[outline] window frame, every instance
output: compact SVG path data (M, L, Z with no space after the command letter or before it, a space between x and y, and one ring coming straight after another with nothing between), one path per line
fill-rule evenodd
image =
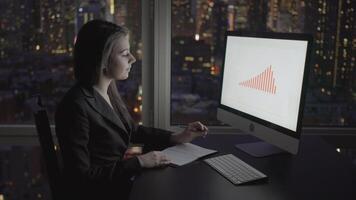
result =
M0 145L39 145L39 142L37 138L38 137L35 125L16 125L6 124L4 125L0 125ZM51 126L52 133L54 133L54 126Z

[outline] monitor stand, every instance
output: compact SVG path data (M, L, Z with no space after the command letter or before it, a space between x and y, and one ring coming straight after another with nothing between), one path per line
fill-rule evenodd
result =
M254 157L264 157L273 155L278 154L286 153L287 152L275 146L270 144L263 141L259 141L259 142L248 143L236 144L235 147L241 150Z

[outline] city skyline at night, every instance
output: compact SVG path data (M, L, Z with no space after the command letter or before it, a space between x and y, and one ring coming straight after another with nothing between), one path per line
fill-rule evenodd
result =
M309 33L314 36L314 43L310 68L310 75L303 123L307 126L354 126L356 122L356 110L355 105L356 101L355 82L355 54L356 44L354 15L355 11L355 2L345 0L335 1L271 0L249 1L239 0L233 1L223 0L219 1L205 0L194 0L188 1L172 0L172 65L171 124L181 124L193 120L201 120L210 125L217 125L221 124L216 120L216 107L218 103L218 92L214 92L218 86L224 49L224 34L226 30L252 31L263 32L267 31L282 32ZM179 27L199 27L185 32ZM199 84L204 85L208 90L196 89ZM211 77L203 71L208 71L212 70ZM194 53L190 52L192 48L200 49ZM198 41L201 48L196 47ZM206 49L210 49L210 53L206 53ZM206 106L201 106L205 101Z
M134 118L138 123L141 119L141 113L136 111L143 103L138 99L141 82L141 61L142 55L141 48L142 44L140 26L141 22L140 10L140 5L138 0L128 2L124 1L87 1L71 1L67 0L59 1L38 0L20 1L22 0L8 1L1 1L0 12L0 24L1 28L0 37L0 106L4 109L0 116L0 124L32 124L33 120L28 101L32 95L41 94L49 113L50 120L53 121L54 113L57 104L66 91L74 84L74 75L73 52L76 35L82 25L92 19L105 19L129 27L131 34L130 40L132 52L137 59L131 72L131 78L119 84L120 91L126 102Z
M312 54L311 72L306 111L306 119L311 116L309 125L332 125L350 126L349 119L355 120L355 116L348 114L342 114L354 109L355 95L353 78L355 74L355 22L353 18L355 3L347 0L331 1L322 0L313 2L298 0L291 1L281 0L231 1L223 0L219 1L205 0L172 0L172 71L177 74L172 74L172 89L186 87L186 93L197 94L201 97L207 96L208 104L212 106L210 110L216 105L216 98L208 96L216 95L222 62L224 37L225 30L269 31L284 32L296 32L311 33L314 37L314 50ZM2 1L2 9L9 8L2 12L0 25L2 28L0 42L1 71L0 84L1 97L0 104L5 108L0 117L1 122L7 124L17 123L24 124L32 123L32 117L26 105L26 99L35 93L41 92L45 97L50 113L55 110L56 102L50 99L59 99L73 83L73 70L72 55L75 36L80 26L89 20L96 18L109 18L119 24L125 24L130 27L132 33L131 42L135 57L142 59L140 28L141 18L129 11L138 9L138 1L124 2L121 7L117 1L57 1L31 0L33 1ZM122 92L129 104L130 110L140 110L142 97L137 92L141 82L141 62L137 62L132 74L132 79L125 81L135 85L136 94L132 98L125 94L133 92L126 89L134 87L127 84L122 85ZM340 116L336 117L330 116L328 121L318 120L319 112L324 113L326 107L337 112ZM206 91L203 87L209 82L214 94L198 94L197 90ZM140 112L132 112L136 120L140 121ZM182 90L172 91L174 99L180 98L177 94ZM172 114L172 121L181 122L173 119L176 115ZM214 111L210 119L214 121ZM186 80L191 80L189 86ZM113 6L115 12L111 14ZM205 83L200 86L200 81ZM171 104L176 106L176 101Z

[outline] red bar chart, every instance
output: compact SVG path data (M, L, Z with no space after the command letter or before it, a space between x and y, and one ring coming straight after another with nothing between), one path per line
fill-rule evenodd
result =
M277 88L275 82L274 74L273 73L272 66L270 66L261 73L247 80L240 82L239 85L245 87L249 88L254 89L272 94L276 94Z

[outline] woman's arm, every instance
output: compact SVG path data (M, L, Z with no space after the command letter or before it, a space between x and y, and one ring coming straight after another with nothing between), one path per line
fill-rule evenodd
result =
M173 132L164 130L162 129L155 128L142 126L141 125L139 126L135 126L134 130L132 131L131 138L131 142L134 143L141 143L145 145L145 150L163 149L170 146L174 145L171 140L171 136Z
M196 138L199 137L204 137L206 136L208 132L208 128L200 122L198 121L190 123L189 123L187 127L181 132L172 134L171 138L170 138L173 143L177 143L178 144L182 143L186 143L190 142Z
M150 128L142 126L138 126L133 133L131 137L132 142L137 143L144 143L145 145L149 145L150 149L153 150L151 147L161 149L178 144L190 142L197 137L206 136L208 132L208 128L200 122L196 120L196 122L189 123L187 127L183 131L179 133L175 133L155 128Z

